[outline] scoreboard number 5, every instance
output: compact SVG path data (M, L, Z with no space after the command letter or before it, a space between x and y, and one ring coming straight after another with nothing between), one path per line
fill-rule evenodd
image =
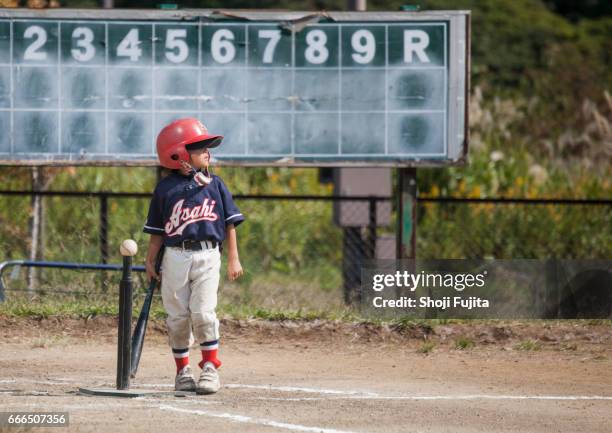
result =
M165 45L168 50L165 55L168 60L173 63L182 63L187 59L189 52L188 46L185 40L187 37L187 29L168 29L166 36L166 41Z

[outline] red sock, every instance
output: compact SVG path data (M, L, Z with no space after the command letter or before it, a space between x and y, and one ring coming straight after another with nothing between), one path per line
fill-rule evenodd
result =
M205 351L204 349L201 350L202 354L202 361L200 361L198 365L202 368L206 362L212 362L217 369L222 365L221 361L217 358L218 350L218 344L214 349L209 349L208 347Z
M186 351L182 351L174 349L173 348L173 353L177 369L177 375L185 366L189 365L189 353L188 348Z

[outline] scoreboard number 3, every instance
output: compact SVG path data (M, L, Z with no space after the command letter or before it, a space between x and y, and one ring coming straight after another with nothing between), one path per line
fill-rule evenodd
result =
M94 39L94 33L89 27L78 27L73 30L72 37L76 42L76 48L71 49L72 58L80 62L86 62L91 60L95 55L95 49L92 43Z

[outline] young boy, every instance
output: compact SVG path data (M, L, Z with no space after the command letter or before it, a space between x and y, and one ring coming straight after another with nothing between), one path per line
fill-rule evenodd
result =
M221 362L217 356L219 340L219 323L215 312L221 260L221 245L226 239L228 258L228 276L231 281L243 274L238 254L235 227L245 220L233 201L232 196L220 177L209 174L210 155L208 149L220 146L223 137L209 134L206 128L195 118L176 120L162 129L157 139L157 153L162 166L172 170L171 174L161 180L155 188L144 230L151 235L146 261L146 269L149 279L161 277L161 291L163 304L167 314L168 341L176 363L175 389L181 391L195 391L199 394L216 393L220 387L218 372ZM196 340L200 345L203 360L198 364L203 370L196 384L189 362L189 348ZM155 260L163 245L164 248L160 274L156 273Z

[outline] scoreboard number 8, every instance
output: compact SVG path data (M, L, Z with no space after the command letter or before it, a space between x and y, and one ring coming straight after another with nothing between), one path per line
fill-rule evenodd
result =
M329 56L329 52L325 45L327 42L327 35L322 30L316 29L318 30L311 30L306 36L306 41L308 46L305 52L305 57L308 62L314 64L321 64L326 62Z

